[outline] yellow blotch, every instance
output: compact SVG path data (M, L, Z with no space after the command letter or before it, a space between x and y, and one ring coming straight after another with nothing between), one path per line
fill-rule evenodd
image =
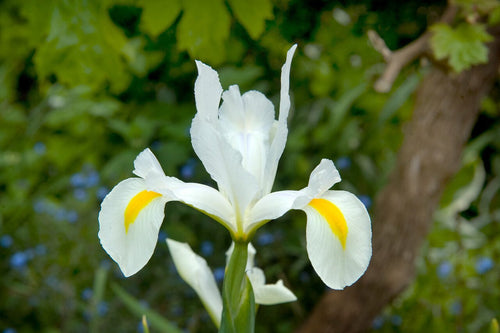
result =
M341 243L343 248L345 249L346 240L348 232L347 224L344 216L340 209L336 205L325 199L314 199L308 204L313 208L321 214L325 218L329 225L333 233L337 236Z
M125 210L124 215L124 220L125 230L127 234L129 228L132 223L134 223L137 217L141 210L145 208L152 200L162 195L152 191L143 190L133 197L128 204Z

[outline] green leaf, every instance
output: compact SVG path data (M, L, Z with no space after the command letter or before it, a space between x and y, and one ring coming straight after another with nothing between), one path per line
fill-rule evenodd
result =
M455 72L460 72L474 65L488 62L488 50L484 43L492 40L492 36L488 34L484 25L476 24L461 23L454 29L448 25L444 24L436 24L431 29L434 33L431 39L431 46L437 59L442 60L448 58L449 64Z
M48 36L36 51L34 58L35 67L38 75L42 80L51 75L55 75L60 83L72 87L84 85L96 90L102 89L109 84L111 91L118 93L124 90L129 84L131 77L127 71L119 50L126 40L117 29L112 30L107 29L113 24L109 19L102 15L107 15L105 7L101 7L96 3L87 6L79 2L72 4L61 2L52 12L52 16L48 18L50 27ZM104 30L109 30L109 34L100 32Z
M180 0L143 0L138 3L143 7L141 19L141 27L145 32L154 37L156 37L174 23L175 20L181 11L181 4Z
M266 19L273 19L272 4L269 0L257 0L253 1L243 0L229 0L229 3L238 21L245 27L251 38L256 39L261 35L264 30Z
M225 57L225 48L224 43L227 39L229 35L230 21L230 17L223 0L194 0L183 2L184 13L178 27L177 33L178 45L179 49L188 51L191 57L215 64L222 62Z
M493 9L489 15L488 20L488 24L492 26L496 25L500 23L500 6L497 6L497 7Z
M114 292L123 302L129 310L139 317L146 316L148 320L148 324L152 327L161 332L177 333L181 333L182 331L169 321L153 310L149 309L129 294L123 289L116 284L112 284L111 287Z

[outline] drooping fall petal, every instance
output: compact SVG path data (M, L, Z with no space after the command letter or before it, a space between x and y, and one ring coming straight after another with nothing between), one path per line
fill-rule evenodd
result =
M200 298L204 306L217 327L219 327L222 311L222 299L214 277L205 259L195 253L187 243L183 243L170 239L166 239L167 243L175 265L179 274L185 282L193 288Z
M354 283L367 269L371 256L371 231L370 218L362 202L354 195L345 191L327 191L321 197L313 199L308 205L303 208L307 215L306 239L308 256L314 269L326 285L333 289L341 289Z
M123 274L127 277L136 273L148 262L152 255L157 242L159 230L164 218L164 207L169 198L158 193L147 190L145 182L142 178L130 178L121 182L106 196L101 205L101 210L99 214L99 231L98 236L103 247L113 260L117 262Z

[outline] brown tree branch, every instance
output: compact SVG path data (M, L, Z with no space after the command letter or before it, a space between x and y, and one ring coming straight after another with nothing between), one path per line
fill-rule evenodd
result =
M405 137L399 152L397 161L388 184L378 195L375 203L373 225L373 254L371 263L366 273L357 283L343 291L332 291L325 294L301 328L297 332L301 333L362 332L370 328L373 318L412 282L414 275L414 261L427 234L432 223L433 214L439 202L444 186L460 167L463 147L467 141L478 114L481 99L489 90L498 74L500 59L500 36L496 35L494 40L489 46L489 64L474 67L457 75L450 75L442 68L436 67L425 77L418 90L413 117L405 129Z
M390 91L394 82L402 69L408 64L416 59L429 52L429 40L431 36L431 32L427 31L417 39L404 47L393 52L390 51L381 37L374 30L368 30L368 36L370 41L375 49L382 54L387 65L384 71L374 84L374 90L383 93ZM441 17L440 22L449 23L453 21L457 13L457 7L453 5L449 5Z

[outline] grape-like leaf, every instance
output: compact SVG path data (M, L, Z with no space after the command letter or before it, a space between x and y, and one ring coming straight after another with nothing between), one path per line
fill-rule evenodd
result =
M445 24L436 24L430 29L434 33L431 39L431 46L434 52L435 57L439 60L448 59L449 64L455 72L460 72L474 65L488 62L488 49L484 43L492 40L492 36L487 33L485 27L479 24L460 23L455 29Z
M251 38L256 39L261 35L264 30L266 19L273 19L272 6L270 0L257 0L253 1L243 0L229 0L229 3L235 15L238 20L248 32Z

